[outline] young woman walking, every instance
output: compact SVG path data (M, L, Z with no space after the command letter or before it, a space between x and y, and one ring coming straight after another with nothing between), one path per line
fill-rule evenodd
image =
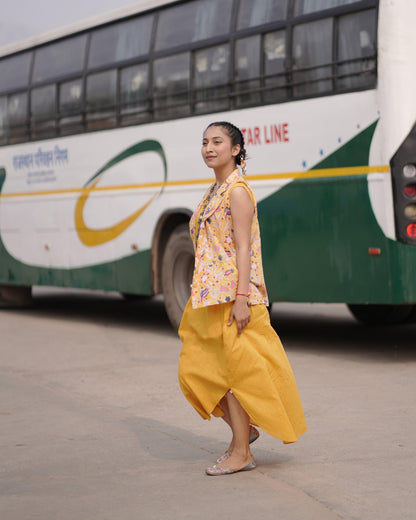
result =
M293 443L307 430L304 415L293 373L279 338L271 326L267 308L268 300L263 273L259 227L255 195L236 166L241 166L244 175L246 154L243 133L229 122L216 122L209 125L203 136L202 157L208 167L214 170L215 180L206 193L190 221L190 231L195 250L195 267L190 298L184 312L178 333L183 343L179 364L179 382L185 397L205 420L212 416L221 417L232 429L232 440L227 450L214 465L205 470L208 475L223 475L254 469L256 464L248 445L259 437L259 432L254 425L287 443Z

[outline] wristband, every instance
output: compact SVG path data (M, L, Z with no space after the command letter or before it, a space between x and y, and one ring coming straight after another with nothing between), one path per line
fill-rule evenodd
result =
M248 298L249 298L249 294L246 294L237 292L236 295L237 296L239 295L244 296Z

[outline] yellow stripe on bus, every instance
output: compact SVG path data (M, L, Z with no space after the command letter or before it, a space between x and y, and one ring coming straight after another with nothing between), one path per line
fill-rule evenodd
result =
M0 194L0 198L9 198L33 196L55 195L66 194L74 194L109 191L127 190L153 188L182 186L193 185L209 184L213 182L213 178L207 178L203 179L193 179L173 181L148 183L114 186L108 186L100 187L95 185L93 189L87 188L71 188L55 190L43 190L31 192L23 192ZM332 168L293 172L253 175L247 175L246 179L250 181L262 181L284 179L310 179L326 177L333 177L362 175L378 173L389 173L389 165L382 165L380 166L364 166L337 168Z

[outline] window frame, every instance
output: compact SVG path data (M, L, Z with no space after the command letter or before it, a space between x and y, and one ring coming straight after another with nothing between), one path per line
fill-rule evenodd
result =
M159 121L167 119L176 119L193 115L193 78L193 52L182 52L172 53L167 56L160 57L152 61L152 76L153 80L151 96L152 97L153 119L155 121ZM167 60L182 56L186 57L188 54L189 72L187 79L188 85L188 89L174 93L174 97L179 96L184 97L184 101L180 101L167 104L163 104L163 101L166 96L157 93L155 67L156 63L158 63L162 60ZM184 107L183 113L165 117L162 115L158 115L162 110L166 113L170 110L181 109L179 108ZM159 104L160 100L162 103Z
M164 10L171 8L172 4L144 11L139 14L116 20L53 40L33 48L28 48L4 57L4 59L23 53L31 53L31 59L28 86L2 91L0 95L8 99L14 95L23 94L27 96L26 130L20 129L19 140L12 138L12 134L19 133L19 129L13 129L8 124L6 141L3 137L0 146L17 142L32 140L31 117L31 93L33 88L38 88L54 83L57 89L56 110L56 136L75 134L103 129L142 124L169 119L173 120L202 114L262 105L282 103L294 100L335 95L342 93L373 89L377 87L377 33L379 0L361 0L348 4L297 16L294 15L295 0L289 0L286 19L251 27L237 28L239 0L234 0L231 17L229 33L192 42L167 49L157 50L155 46L159 18ZM332 36L332 51L333 59L326 65L331 67L332 89L321 93L306 92L302 95L294 95L294 75L292 50L294 31L297 25L333 17L334 25ZM374 8L376 20L375 43L376 48L374 56L356 58L358 63L367 60L374 63L374 68L370 69L369 74L375 78L364 86L349 88L341 88L338 81L340 67L343 63L338 57L339 21L343 15L354 14ZM90 46L93 33L115 24L126 22L131 19L151 16L152 23L149 54L110 63L106 63L99 67L88 68ZM205 111L197 110L197 88L194 75L195 57L196 52L222 45L228 45L229 60L228 71L228 86L224 96L228 96L228 106L211 107ZM185 109L164 117L158 116L155 82L155 64L157 60L186 52L190 54L189 86L185 93L189 100L185 103L179 102ZM82 35L86 35L86 48L82 71L67 73L63 71L59 77L37 82L33 79L34 72L35 52L39 48ZM93 129L89 127L88 122L92 113L87 104L87 82L91 75L105 72L111 70L116 70L116 93L113 123ZM238 99L244 91L238 89L239 80L236 79L236 45L239 40L256 35L260 37L259 75L249 79L257 81L260 86L253 89L259 93L259 100L249 101L241 103ZM139 66L145 64L148 68L148 109L137 111L144 114L143 118L133 118L129 121L123 112L125 107L121 94L121 79L122 71L131 66ZM267 92L277 87L267 85L269 77L265 72L264 40L268 33L285 30L285 44L286 56L282 75L286 80L284 86L288 95L281 99L267 99ZM60 109L60 89L62 84L80 79L82 86L81 100L78 114L79 120L72 130L64 130L61 126L61 121L65 116ZM175 7L185 6L185 1L175 3ZM163 108L172 108L174 104Z
M10 98L18 96L25 96L26 107L25 120L20 124L12 126L10 118L10 112L8 112L7 123L8 121L8 143L11 144L23 142L30 140L30 94L27 90L9 93L7 96L7 108L10 102Z
M58 86L55 82L41 87L35 87L31 89L28 101L31 107L30 114L30 134L34 141L42 137L49 138L56 136L58 132ZM42 90L46 90L47 89L54 89L54 97L52 105L52 112L48 112L48 116L39 117L37 113L36 116L33 110L34 106L33 98L34 94Z
M32 68L30 76L30 82L31 86L39 87L55 82L64 77L68 77L79 76L83 71L85 67L85 60L89 47L90 33L81 32L70 35L70 36L52 41L47 44L42 45L35 49L33 55ZM67 70L60 71L55 74L48 75L39 79L35 77L37 70L37 60L38 54L55 46L64 45L72 40L81 40L85 38L84 46L83 49L84 55L80 62L82 63L80 67L69 71Z
M130 126L134 124L146 123L150 121L152 117L152 74L150 61L138 63L124 67L120 67L118 72L119 94L119 108L120 126ZM147 84L146 86L147 96L137 99L141 106L137 106L135 110L131 102L126 102L123 98L122 79L123 73L129 69L133 69L134 67L139 68L146 68Z
M339 59L339 47L340 27L340 23L343 18L350 16L358 16L371 10L372 9L364 9L364 10L348 13L341 16L337 17L336 21L334 38L335 40L337 62L335 66L336 71L335 78L336 85L335 88L338 92L344 92L353 91L360 88L366 89L367 88L371 88L366 85L346 86L340 85L340 80L347 78L358 76L359 78L363 71L344 74L341 69L343 65L349 65L357 63L361 63L375 61L375 72L377 76L377 20L374 28L375 32L374 37L375 51L375 55L364 56L345 59Z
M103 68L108 68L109 66L118 67L127 63L135 63L140 60L149 55L153 42L153 35L155 20L154 14L149 13L145 13L141 16L133 17L117 20L111 23L96 28L90 32L88 46L86 54L86 67L90 71L99 71ZM94 48L94 37L100 33L105 33L105 31L120 25L131 23L141 18L145 19L149 17L151 25L149 39L148 51L131 57L117 58L98 64L90 63L92 57L91 54Z
M229 96L230 94L230 69L232 65L231 62L231 51L230 44L224 43L226 44L221 44L202 48L194 51L192 58L191 72L193 111L194 114L200 114L209 113L212 111L224 111L229 110L230 106ZM221 83L217 83L210 85L196 85L196 62L195 64L196 55L205 51L209 52L218 48L225 47L226 51L226 67L224 68L225 76L225 82ZM217 107L215 107L215 99L211 99L211 92L215 92L216 89L225 91L219 95ZM206 99L200 98L200 94L204 94L204 91L207 95ZM205 109L203 106L205 103ZM213 109L209 107L214 107Z
M153 53L156 55L168 53L170 52L179 53L183 50L193 50L194 47L200 47L203 42L214 42L218 40L228 40L229 36L232 32L235 24L235 4L236 0L227 0L230 4L230 11L229 30L221 34L214 35L188 41L182 43L178 42L167 44L166 42L161 48L159 45L158 35L164 14L170 11L180 11L181 6L194 3L196 8L196 14L198 14L198 0L190 0L187 2L183 2L178 4L168 5L157 12L153 45ZM210 0L201 0L201 2L206 2L208 5ZM220 0L217 0L220 4Z
M84 132L85 126L85 101L86 97L85 90L85 77L82 75L74 79L57 83L57 109L58 113L57 122L59 135L71 135L78 132L80 129L80 133ZM71 112L63 109L62 102L62 87L66 84L75 83L79 81L81 88L81 93L79 106L79 110Z
M8 87L4 88L0 88L0 95L5 95L16 92L20 90L27 88L30 83L31 78L34 59L34 49L26 49L26 50L7 56L3 58L5 62L10 61L14 59L27 56L28 60L28 67L27 76L24 82L21 83L16 86Z
M113 128L118 126L120 108L119 97L119 68L110 68L97 72L89 73L86 78L84 94L85 98L85 105L86 129L95 131L100 129ZM89 81L98 80L101 75L101 79L106 75L110 80L108 84L111 88L111 93L113 94L114 98L111 103L104 102L96 105L92 104L89 95ZM113 73L114 77L110 78Z

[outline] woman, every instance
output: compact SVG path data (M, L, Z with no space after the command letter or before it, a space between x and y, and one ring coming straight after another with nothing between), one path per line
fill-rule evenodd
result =
M259 228L254 194L239 172L237 165L241 166L245 175L245 154L243 133L229 122L217 122L209 125L204 134L202 144L202 157L208 167L214 169L216 180L208 190L190 221L190 230L195 249L195 266L190 299L185 309L179 330L179 334L183 344L179 362L179 381L184 395L204 419L210 419L211 415L222 417L232 430L232 440L226 452L218 459L216 464L206 470L207 475L222 475L253 469L257 466L248 446L260 435L254 424L286 443L293 443L307 428L293 373L278 337L271 326L267 309L268 301L263 274Z

